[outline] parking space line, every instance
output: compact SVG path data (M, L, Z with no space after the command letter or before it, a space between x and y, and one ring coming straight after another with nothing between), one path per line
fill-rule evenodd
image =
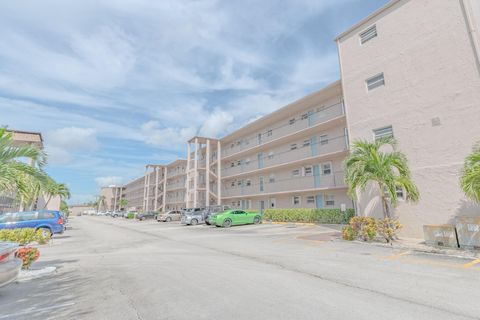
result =
M385 258L385 259L394 260L406 255L407 255L411 252L409 251L405 251L400 253L392 255L391 255Z
M470 262L463 265L463 268L470 268L478 264L480 264L480 259L475 259L477 260L474 260Z

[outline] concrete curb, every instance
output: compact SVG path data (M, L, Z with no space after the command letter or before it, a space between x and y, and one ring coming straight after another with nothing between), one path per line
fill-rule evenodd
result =
M459 250L452 249L440 248L423 246L421 245L415 246L403 244L399 242L395 242L391 244L375 242L367 242L356 240L352 241L348 241L341 239L337 240L339 241L352 242L357 244L370 245L387 248L397 249L401 249L409 251L427 254L438 255L449 257L459 258L466 259L476 259L480 258L480 252L458 249Z
M27 270L21 270L16 280L18 282L24 282L43 277L51 275L55 273L56 271L56 267L46 267L41 269Z
M263 224L267 224L282 225L287 225L304 226L313 226L318 225L320 224L310 223L306 223L288 222L284 222L266 221L265 220L261 223Z

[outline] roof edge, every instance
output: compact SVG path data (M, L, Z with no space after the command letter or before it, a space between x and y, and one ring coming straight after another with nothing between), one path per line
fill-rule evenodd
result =
M375 11L349 28L345 31L338 35L334 40L337 41L351 33L353 31L374 18L375 17L382 13L403 0L391 0L391 1Z

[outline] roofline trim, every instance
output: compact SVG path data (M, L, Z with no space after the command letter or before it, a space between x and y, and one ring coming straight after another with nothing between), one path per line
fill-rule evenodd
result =
M365 24L372 19L390 8L403 0L391 0L391 1L375 11L349 28L345 31L338 35L334 40L337 42L342 38L348 35L361 26Z

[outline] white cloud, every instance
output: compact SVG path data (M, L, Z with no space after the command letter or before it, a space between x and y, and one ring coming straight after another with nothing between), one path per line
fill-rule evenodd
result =
M200 130L200 135L211 137L220 137L221 134L225 134L228 130L234 119L233 115L227 112L220 109L215 109L208 117L203 124Z
M123 181L123 178L118 176L101 176L103 177L99 177L95 178L95 181L99 187L106 187L112 185L121 185Z
M141 132L144 136L145 142L148 144L158 147L162 147L177 150L181 149L181 150L185 149L186 142L196 134L197 130L193 127L183 127L178 128L172 127L161 127L160 122L156 121L151 121L144 123L141 127Z
M48 144L54 147L72 151L89 150L94 150L99 147L99 143L97 139L97 133L95 129L91 128L67 127L54 130L47 133Z

